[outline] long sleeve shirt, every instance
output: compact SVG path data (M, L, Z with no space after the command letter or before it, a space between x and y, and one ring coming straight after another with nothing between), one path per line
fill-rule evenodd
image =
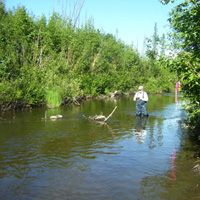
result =
M136 97L137 99L139 96L140 100L147 101L148 101L148 96L146 92L142 91L143 92L137 92L134 97L134 101L136 101Z

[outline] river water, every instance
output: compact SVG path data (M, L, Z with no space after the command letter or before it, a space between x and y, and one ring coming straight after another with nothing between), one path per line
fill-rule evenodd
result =
M190 141L187 136L187 130L182 128L180 120L186 117L180 106L183 102L182 96L178 98L179 104L174 103L175 99L174 94L165 94L149 95L148 110L149 118L135 118L135 103L132 96L121 97L116 99L96 100L87 100L79 106L74 105L47 110L47 116L59 114L63 115L63 119L53 120L41 120L45 114L46 108L39 108L28 111L20 111L7 113L2 116L7 120L0 122L0 199L16 200L43 199L103 200L107 199L111 200L158 199L200 199L200 174L193 172L192 168L198 163L199 146ZM106 124L84 119L81 115L92 116L102 113L107 116L111 113L115 106L118 107Z

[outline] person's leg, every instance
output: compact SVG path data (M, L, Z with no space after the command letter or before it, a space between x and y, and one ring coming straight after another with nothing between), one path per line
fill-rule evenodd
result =
M139 116L141 115L141 101L137 100L136 103L136 115Z
M147 107L147 102L143 101L140 103L142 104L141 107L141 115L144 116L148 116Z

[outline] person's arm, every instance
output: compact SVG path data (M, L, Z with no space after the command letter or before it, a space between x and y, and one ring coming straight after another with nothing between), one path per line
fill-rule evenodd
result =
M148 101L148 96L146 92L144 92L144 98L141 100L145 101Z
M134 96L133 100L136 101L137 96L137 92Z

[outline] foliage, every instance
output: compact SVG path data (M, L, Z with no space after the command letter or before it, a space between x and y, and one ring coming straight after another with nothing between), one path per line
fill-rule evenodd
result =
M165 5L169 3L172 3L176 0L160 0L161 3Z
M50 89L46 91L46 95L45 96L47 102L47 106L50 108L52 108L60 106L61 102L62 104L61 91L60 93L59 88L52 88L54 89Z
M190 125L195 127L199 130L200 119L199 115L200 111L200 95L199 97L200 91L200 34L199 36L200 28L200 22L199 18L200 14L200 4L199 0L186 0L184 3L180 4L174 8L170 14L170 18L169 20L173 31L171 35L172 43L174 47L174 51L175 53L174 57L169 59L169 64L172 70L177 71L178 77L181 82L181 89L185 95L190 99L190 105L186 107L191 109L186 109L191 113L189 120Z
M155 92L161 90L169 91L172 87L174 74L170 75L165 63L145 57L141 57L137 50L132 45L126 45L122 40L117 40L114 36L95 29L92 20L90 20L80 27L76 27L73 23L73 19L63 17L57 13L52 13L51 17L47 20L44 15L40 18L36 19L28 14L25 7L18 7L12 10L6 11L4 4L0 0L0 99L0 104L4 108L16 103L23 102L32 106L42 103L46 103L50 107L59 106L65 98L69 98L75 101L78 96L85 95L97 95L115 91L125 92L130 90L135 91L140 84L144 85L148 92ZM171 84L167 82L171 76ZM157 39L154 43L156 46Z

